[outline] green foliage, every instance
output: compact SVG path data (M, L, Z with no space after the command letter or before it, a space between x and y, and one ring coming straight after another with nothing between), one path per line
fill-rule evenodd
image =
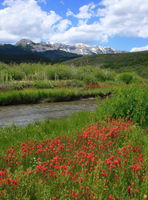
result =
M41 88L47 89L45 88L54 88L55 86L53 82L44 80L42 81L34 81L33 83L33 87L38 88L42 89Z
M115 81L116 73L110 70L100 69L98 69L95 73L95 78L96 76L97 80L102 82L107 81Z
M54 65L40 64L42 63L35 64L31 64L23 63L19 65L8 65L0 63L0 82L2 83L6 83L12 81L42 81L55 80L53 81L62 80L76 80L90 83L105 82L112 81L113 85L115 81L126 83L128 84L131 83L145 82L147 80L145 80L140 77L135 73L131 72L123 72L119 74L110 69L105 69L99 68L95 66L83 66L77 67L64 65L62 64ZM46 85L45 88L47 88Z
M103 69L101 69L97 67L93 66L80 66L79 68L78 66L76 77L78 79L86 81L84 82L92 83L103 82L107 81L111 80L109 81L114 81L116 76L116 73L114 71L107 69L109 70Z
M117 89L116 93L114 94L112 98L109 98L99 103L97 110L97 113L99 113L99 118L104 118L108 116L108 117L115 118L121 117L125 119L127 117L140 124L147 124L148 122L148 87L147 85L143 86L145 85L141 86L129 86Z
M11 79L16 80L21 80L25 79L25 73L20 71L15 71L13 74L13 71L11 77L10 75Z
M74 88L72 87L79 88L84 87L84 82L80 80L74 79L70 80L62 80L54 81L56 85L56 87L63 88Z
M0 82L2 83L6 83L10 81L42 81L55 80L53 81L62 80L69 80L82 81L92 83L102 82L109 81L115 81L116 73L110 70L98 69L100 68L88 66L82 67L71 67L61 64L55 65L39 64L41 63L35 64L31 64L23 63L19 65L4 66L6 65L0 65L1 69L0 76Z
M122 73L117 76L117 80L121 81L126 84L135 83L142 82L142 78L141 80L140 77L134 73L127 72L123 72L125 73Z
M106 88L96 89L92 89L88 90L84 89L84 90L76 88L69 88L65 89L61 88L57 88L53 89L27 89L15 91L15 90L10 91L6 91L0 92L0 105L12 105L34 103L36 103L42 100L43 99L48 99L49 103L51 101L68 101L78 99L80 99L84 97L94 97L98 95L101 95L105 93L108 93L108 89L110 92L110 89ZM36 87L44 87L41 85L42 83L41 84Z
M73 77L72 69L70 67L63 65L55 65L37 64L29 64L23 63L19 65L13 65L7 68L2 69L0 73L0 78L1 82L4 82L12 80L63 80L72 79Z
M85 75L83 79L83 81L87 83L91 83L96 84L97 82L97 78L94 76L90 74L91 75Z
M63 65L55 65L51 67L47 69L46 69L45 73L47 74L47 79L50 80L63 80L72 79L73 77L72 72L70 68L70 67Z
M95 75L97 79L97 80L102 82L106 80L106 76L105 73L100 72L102 71L97 71L95 74Z

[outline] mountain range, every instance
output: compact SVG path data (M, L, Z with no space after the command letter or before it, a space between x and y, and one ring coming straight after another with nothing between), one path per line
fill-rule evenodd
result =
M79 57L88 55L107 54L112 54L123 53L122 51L116 50L112 48L107 47L95 46L90 46L81 43L72 45L57 43L48 42L44 42L36 43L30 40L26 39L23 39L19 41L14 45L10 44L0 44L0 60L1 62L10 63L33 62L40 62L53 63L60 62Z
M16 46L21 46L30 48L33 51L38 52L42 52L52 50L59 50L80 55L86 55L103 54L110 54L123 53L122 51L114 49L109 47L95 46L89 46L85 44L81 43L78 43L71 45L59 43L47 42L35 43L30 40L26 39L22 39L16 43Z

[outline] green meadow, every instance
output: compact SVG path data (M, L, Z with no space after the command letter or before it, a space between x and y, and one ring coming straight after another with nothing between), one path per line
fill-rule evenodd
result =
M121 62L119 71L115 66L109 68L108 66L101 67L93 65L73 65L68 60L66 64L57 64L53 65L37 63L39 64L24 63L20 64L8 64L0 63L0 106L5 106L6 110L8 105L26 104L75 100L92 97L97 99L97 108L95 112L85 111L73 114L69 118L54 120L47 119L42 122L36 122L25 127L14 126L0 127L0 199L5 200L102 200L135 200L148 199L148 147L147 143L148 139L148 82L144 67L139 74L139 68L132 68L130 64L129 70L121 70ZM86 58L82 58L75 59L74 63ZM112 62L111 57L109 62Z

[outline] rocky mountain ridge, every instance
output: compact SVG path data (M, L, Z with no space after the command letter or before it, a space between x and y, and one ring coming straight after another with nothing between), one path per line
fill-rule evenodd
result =
M59 43L47 42L43 42L37 43L33 42L30 40L26 39L22 39L16 43L16 46L21 46L30 48L33 51L38 52L42 52L52 50L59 50L80 55L87 55L104 54L110 54L123 53L123 51L117 50L109 47L95 46L89 46L85 44L81 43L78 43L71 45Z
M72 59L79 57L80 57L80 55L71 53L65 51L59 50L48 50L41 48L38 50L33 49L33 46L30 45L30 43L26 44L27 43L19 45L5 44L1 44L0 47L0 62L9 63L20 63L24 62L35 63L41 62L48 63L55 63L62 62L67 60Z

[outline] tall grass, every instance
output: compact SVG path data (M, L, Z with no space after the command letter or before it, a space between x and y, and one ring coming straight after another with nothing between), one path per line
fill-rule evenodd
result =
M83 66L77 67L64 65L62 64L55 65L39 64L41 63L35 64L31 64L23 63L19 65L8 65L4 64L4 65L0 64L0 82L3 83L5 82L17 80L17 81L24 80L70 80L72 79L83 80L86 82L93 82L102 81L100 82L109 81L114 81L116 80L117 72L116 74L113 70L107 69L101 69L97 67L93 66ZM124 74L118 79L125 81ZM135 75L136 78L139 75ZM139 80L140 82L140 77Z
M104 100L105 101L100 101L97 110L97 112L100 113L99 118L103 119L104 118L107 116L112 118L116 118L121 117L125 119L127 117L140 124L147 124L148 126L148 86L146 85L142 85L144 86L131 86L119 87L114 94L112 98Z
M95 119L95 114L92 112L87 111L85 112L81 112L73 114L69 117L65 119L51 120L45 120L45 122L37 122L33 124L31 124L26 127L22 128L17 126L13 126L2 128L0 128L0 150L3 151L8 148L12 145L20 144L22 142L32 140L42 141L42 140L50 138L54 138L58 136L61 136L65 134L73 139L80 130L81 132L82 127L86 127L88 123L94 122L96 118Z
M21 104L36 103L42 100L47 98L49 102L56 101L66 101L83 98L84 97L91 97L102 96L107 93L108 94L111 89L110 88L92 89L86 90L85 88L84 90L76 88L67 89L63 88L57 88L53 89L27 89L16 91L15 90L9 91L0 92L0 105L6 105Z

